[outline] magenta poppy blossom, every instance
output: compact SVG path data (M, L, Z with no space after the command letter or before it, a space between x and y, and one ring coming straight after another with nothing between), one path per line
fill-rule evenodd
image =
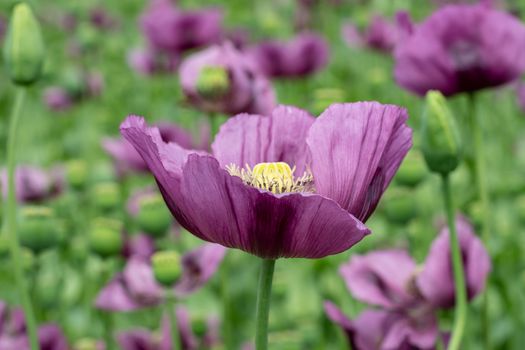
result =
M217 112L232 115L240 113L269 114L276 104L276 100L274 90L267 78L261 73L256 65L248 55L234 48L232 44L228 42L221 45L213 46L189 56L183 61L179 69L181 87L188 101L194 106L206 112ZM207 96L199 91L199 82L201 75L211 68L225 69L226 80L225 90L216 96Z
M223 16L220 10L212 8L188 11L184 11L179 9L168 0L152 1L150 5L142 15L140 21L141 28L151 47L163 52L179 54L186 50L198 48L219 42L222 37L222 20Z
M137 256L144 259L149 260L155 252L155 243L153 238L149 235L142 233L126 236L125 239L122 251L122 255L127 259L128 259L134 256Z
M129 142L120 138L106 138L101 142L104 149L114 160L117 172L121 177L131 172L144 172L148 170L147 166L140 155ZM162 139L167 142L176 142L184 147L198 149L209 149L209 126L202 124L200 130L199 141L195 142L190 132L183 129L175 124L166 122L161 122L156 124L159 128Z
M429 253L426 259L421 272L418 276L416 282L419 289L424 297L436 307L446 308L455 306L455 295L453 274L453 270L450 255L450 246L449 231L446 227L441 230L439 235L433 242ZM491 264L490 257L482 242L475 234L471 225L466 218L459 216L456 219L456 228L465 271L465 280L469 299L473 298L482 292L485 286L488 275L491 269Z
M61 170L58 167L50 171L34 166L26 165L21 165L16 168L15 175L16 196L18 201L28 203L41 202L54 196L61 192L63 185L63 179ZM7 172L4 168L0 173L0 187L5 198L7 195Z
M377 349L433 349L439 334L436 315L434 309L421 297L413 286L416 272L416 263L406 252L399 250L375 251L364 256L353 256L347 264L341 266L340 273L352 295L358 300L381 307L381 310L368 310L364 312L355 320L349 320L333 303L325 302L325 310L329 318L344 329L352 346L358 350Z
M50 109L54 111L61 111L69 109L73 105L73 100L67 90L61 87L57 86L52 86L44 90L43 96L43 100L46 106Z
M525 27L519 20L508 14L482 4L475 5L451 5L441 8L419 25L409 37L397 47L395 54L395 79L400 86L422 96L429 90L438 90L447 96L465 92L471 92L505 84L518 78L525 69Z
M127 56L127 63L134 71L142 75L152 75L160 73L175 72L180 62L180 56L173 54L161 54L151 49L135 48L130 51Z
M132 256L128 261L122 273L118 273L99 293L95 303L97 308L110 311L129 311L154 306L162 302L164 298L164 288L156 282L149 260L139 256ZM174 287L175 294L180 297L188 295L199 289L214 275L226 252L224 247L214 244L205 244L182 256L182 275Z
M270 77L300 77L312 74L322 69L327 65L329 58L329 46L325 39L318 34L305 32L300 34L289 42L273 41L269 41L263 42L253 47L249 52L263 73Z
M199 154L175 144L162 141L158 129L148 127L142 117L130 116L121 126L121 133L139 152L155 177L166 202L178 222L190 232L204 240L239 249L263 258L273 259L283 257L319 258L347 250L370 232L363 222L371 215L412 143L410 129L406 126L407 113L405 109L391 105L382 105L376 102L333 104L316 119L300 109L283 106L276 108L270 116L240 114L223 124L212 145L213 155Z
M202 338L197 337L192 330L189 312L184 308L179 306L176 310L176 316L178 328L180 335L182 350L210 349L214 346L218 345L219 341L218 333L219 329L219 325L218 320L214 317L209 317L206 321L206 332ZM151 331L144 329L136 329L120 333L117 337L119 345L122 350L168 350L172 349L171 342L171 333L169 320L165 318L162 323L162 330L160 339Z

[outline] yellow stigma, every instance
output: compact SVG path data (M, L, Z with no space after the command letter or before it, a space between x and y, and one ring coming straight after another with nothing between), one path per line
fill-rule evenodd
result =
M226 167L230 175L237 176L241 178L245 184L277 194L295 192L313 192L313 178L311 174L306 172L299 178L294 177L295 166L293 169L285 162L271 162L267 163L258 163L251 169L247 164L245 168L240 168L236 165L232 164Z

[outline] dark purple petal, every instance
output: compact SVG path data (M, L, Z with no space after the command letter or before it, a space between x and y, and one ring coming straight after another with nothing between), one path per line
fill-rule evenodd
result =
M118 274L115 278L106 285L98 294L94 305L99 309L118 312L123 311L129 311L138 309L141 307L129 294L124 285L122 274Z
M357 299L364 302L388 308L400 308L413 302L414 296L410 294L409 288L409 283L415 272L416 265L412 258L404 251L398 250L387 250L383 251L375 251L365 255L355 255L351 257L349 263L342 265L340 269L340 273L353 296Z
M362 239L369 231L363 224L332 201L321 196L298 193L275 195L244 185L240 179L230 175L220 167L217 161L211 157L190 155L184 167L181 184L182 197L180 202L172 201L168 204L179 206L171 210L176 214L180 213L184 215L184 220L193 224L190 231L202 239L229 247L240 249L264 258L293 257L318 258L345 251Z
M294 107L284 106L278 106L269 117L254 115L239 115L229 120L222 125L212 145L213 153L223 167L232 164L242 167L246 165L252 167L258 163L265 162L287 162L291 167L296 166L296 174L300 176L305 171L307 151L306 136L310 127L315 119L304 111Z
M153 238L151 236L141 233L138 234L125 236L126 238L122 252L123 256L128 259L133 256L137 256L145 259L149 259L153 255L155 251L155 246Z
M452 307L455 303L455 297L453 273L450 254L449 230L445 227L433 243L430 251L426 259L423 269L417 278L416 283L424 297L430 302L436 306L441 307ZM465 219L461 217L456 219L456 228L458 235L463 261L467 286L467 290L469 298L473 298L483 291L488 274L491 268L490 258L480 239L474 234L471 224Z
M314 178L317 193L334 200L363 222L371 215L407 152L412 145L412 130L405 124L408 117L406 109L392 105L382 105L376 102L358 102L360 103L333 104L316 120L310 129L307 139L307 143L311 154L311 168Z
M182 274L175 286L175 291L177 295L184 296L194 292L201 287L214 275L226 252L226 248L217 244L211 244L207 243L190 252L185 254L182 258Z
M148 330L142 329L137 329L133 330L119 333L117 337L117 341L119 345L122 350L158 350L158 347L154 340L152 334Z
M65 336L62 331L57 325L53 324L46 324L38 328L38 339L40 347L40 350L68 350L68 345Z
M123 279L126 288L130 296L138 303L146 306L159 304L164 294L161 286L157 284L149 261L143 258L136 256L129 258L123 272Z

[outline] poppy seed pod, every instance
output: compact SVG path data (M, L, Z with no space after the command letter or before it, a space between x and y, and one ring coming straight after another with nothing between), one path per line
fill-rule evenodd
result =
M34 253L37 254L56 245L58 243L60 227L52 209L44 206L30 206L22 209L21 212L19 227L19 236L21 244L29 249Z
M214 99L215 98L219 98L225 96L228 92L230 88L230 80L228 72L223 67L217 66L208 66L203 68L198 77L197 82L197 90L200 95L206 98Z
M155 237L162 237L168 230L173 220L169 211L160 195L156 194L151 194L150 196L146 196L139 201L139 210L136 219L140 229L149 235Z
M89 241L91 250L103 257L107 257L119 254L122 248L123 240L121 232L122 230L122 224L120 221L106 218L97 218L93 223L89 233Z
M458 128L444 96L439 91L429 91L426 96L426 104L422 122L422 151L428 167L431 171L443 174L447 174L454 170L458 166L461 156L461 143Z
M45 55L45 49L40 26L31 9L26 3L21 3L14 6L4 49L4 55L8 72L13 82L18 85L29 85L35 82L41 76Z
M116 208L120 201L120 193L119 186L114 182L107 181L99 183L94 186L91 193L93 201L96 207L102 210L110 210Z
M157 282L167 287L172 286L179 278L182 272L180 255L174 251L162 251L154 254L151 259L154 276Z
M72 187L76 189L80 189L84 187L87 182L88 178L88 167L86 162L80 159L72 160L66 163L66 176L67 180Z

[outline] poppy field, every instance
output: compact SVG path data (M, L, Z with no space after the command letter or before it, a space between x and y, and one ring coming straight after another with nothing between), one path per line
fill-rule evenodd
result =
M271 0L265 1L217 0L28 1L6 0L0 3L0 194L0 350L294 350L396 350L523 349L525 337L525 2L514 0Z

